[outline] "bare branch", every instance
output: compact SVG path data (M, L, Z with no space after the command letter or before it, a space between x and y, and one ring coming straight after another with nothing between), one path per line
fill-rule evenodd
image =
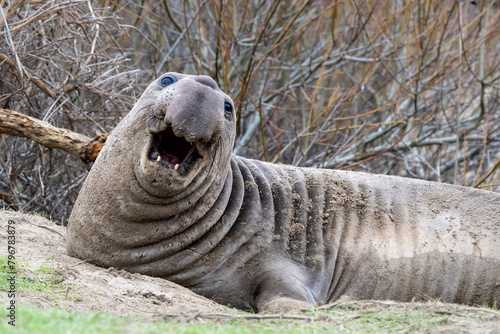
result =
M69 130L55 127L48 123L26 115L10 110L0 108L0 133L15 136L27 138L33 140L38 143L49 148L62 150L73 155L80 156L91 140L91 139L83 135L73 132Z

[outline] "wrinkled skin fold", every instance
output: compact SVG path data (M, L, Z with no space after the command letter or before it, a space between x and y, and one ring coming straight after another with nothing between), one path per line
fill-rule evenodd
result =
M455 303L491 305L500 298L500 194L412 179L354 172L303 168L262 162L231 155L235 133L235 117L230 97L224 94L210 77L168 73L152 83L129 113L111 134L88 176L76 202L67 228L67 249L69 254L105 267L114 267L171 280L220 303L243 309L275 311L314 304L325 304L346 295L358 299L387 299L406 301L433 298Z

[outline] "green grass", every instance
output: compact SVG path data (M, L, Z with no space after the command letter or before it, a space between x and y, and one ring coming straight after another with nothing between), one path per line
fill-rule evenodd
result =
M17 260L14 263L15 270L17 271L16 278L16 292L27 291L33 291L45 293L51 293L55 290L60 290L64 288L62 284L63 277L56 269L49 266L44 262L37 268L31 269L28 263L22 263ZM6 280L12 275L8 273L12 271L9 267L9 261L7 256L2 256L0 259L0 291L9 291L10 282Z
M69 313L63 310L54 309L48 310L43 310L31 308L20 308L16 314L16 327L9 326L4 320L0 325L0 333L12 333L63 333L80 334L93 333L97 334L128 333L153 333L177 333L181 334L200 333L222 333L247 334L256 333L275 333L277 328L263 323L235 320L231 320L223 322L210 321L203 323L188 323L176 321L163 321L142 322L107 314ZM321 333L321 331L310 331L314 327L303 324L297 324L290 327L280 325L279 333Z
M500 303L499 305L498 300L495 299L491 308L491 309L496 311L500 311Z
M4 319L0 324L0 333L49 333L53 334L64 333L78 334L91 333L132 333L136 334L147 333L232 333L236 334L257 333L385 333L399 333L403 332L422 333L437 329L455 332L464 326L469 329L483 329L488 326L494 329L500 321L500 313L496 315L481 310L463 306L434 303L395 304L389 305L367 302L349 302L327 310L312 309L300 315L310 316L312 320L296 319L231 319L227 320L217 319L197 318L194 314L167 320L141 320L100 313L67 312L61 309L51 309L43 310L27 306L21 306L16 309L16 327L11 327ZM233 313L224 313L221 317ZM256 315L246 314L251 318Z

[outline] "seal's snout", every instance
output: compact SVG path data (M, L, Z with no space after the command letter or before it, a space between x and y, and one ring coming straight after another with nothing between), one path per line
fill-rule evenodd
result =
M165 125L171 127L176 136L182 137L187 141L191 143L200 142L214 142L219 137L222 130L224 119L224 113L225 97L214 80L207 76L194 76L181 78L174 82L163 88L155 103L154 110L154 114L157 119L161 119Z
M219 86L218 85L211 77L204 75L200 75L198 76L194 76L192 80L207 86L215 90L220 90Z

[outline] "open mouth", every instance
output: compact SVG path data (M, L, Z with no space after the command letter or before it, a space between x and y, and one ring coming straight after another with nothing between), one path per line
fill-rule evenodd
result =
M178 137L175 135L171 127L170 127L165 130L153 135L153 139L151 149L149 156L150 160L163 161L176 168L185 163L191 163L200 157L197 151L194 143L187 142L184 138Z

